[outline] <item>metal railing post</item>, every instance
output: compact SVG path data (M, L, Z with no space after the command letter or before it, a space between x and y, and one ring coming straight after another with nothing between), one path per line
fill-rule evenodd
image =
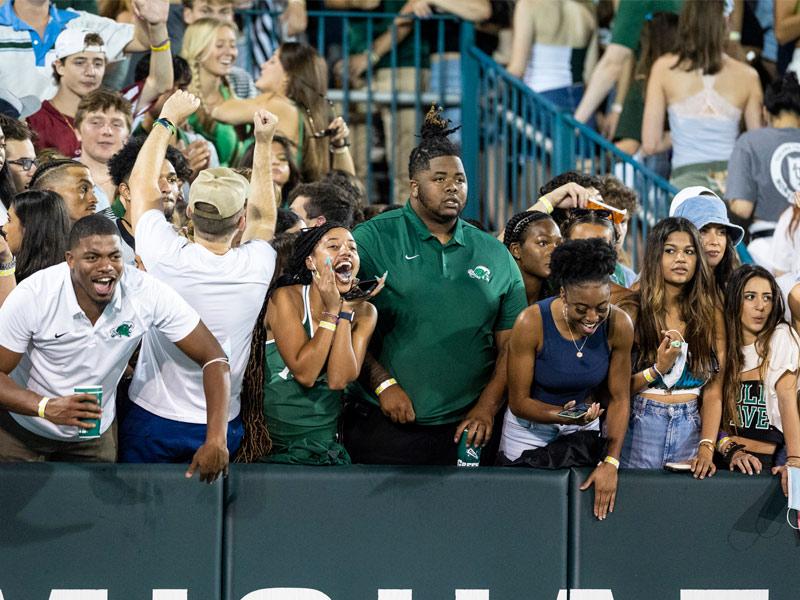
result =
M478 105L479 100L476 95L480 78L479 66L473 54L474 38L474 25L470 22L462 21L460 40L462 92L461 97L462 132L462 160L469 184L467 205L464 212L464 218L479 218L482 198L480 191L481 185L479 157L480 149L479 145L480 123Z

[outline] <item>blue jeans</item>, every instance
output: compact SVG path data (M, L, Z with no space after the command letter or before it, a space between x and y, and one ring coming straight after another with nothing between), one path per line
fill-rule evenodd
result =
M462 91L461 80L461 68L460 59L448 58L431 61L429 91L434 92L442 96L450 94L460 95ZM461 106L446 107L442 114L443 117L451 121L450 127L454 127L463 125L461 117ZM461 142L461 129L450 135L450 140L459 146ZM442 103L443 97L437 98L437 103ZM423 106L423 112L427 111L428 107Z
M128 411L118 433L119 462L132 463L189 463L197 449L205 442L206 424L186 423L163 418L154 414L131 402ZM239 449L243 435L243 427L241 414L228 423L227 441L228 449L231 456Z
M697 399L681 403L667 404L639 396L634 396L629 425L621 456L621 465L626 468L660 469L668 462L688 461L696 455L700 434L700 418Z
M516 460L525 450L540 448L548 445L559 437L565 436L583 430L599 431L599 418L585 425L574 425L544 424L517 417L507 408L504 418L502 435L499 450L510 460Z

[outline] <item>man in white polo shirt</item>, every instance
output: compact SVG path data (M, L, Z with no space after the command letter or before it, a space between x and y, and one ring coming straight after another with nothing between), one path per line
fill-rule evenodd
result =
M275 268L275 252L269 242L273 235L277 211L270 167L270 147L278 119L264 110L254 114L255 149L251 183L228 168L202 170L190 187L188 212L194 224L194 244L179 236L164 218L158 180L174 124L182 122L199 108L199 100L188 92L178 91L166 101L160 115L141 150L127 184L130 190L130 219L134 229L137 253L147 271L176 290L199 313L230 359L231 381L228 441L231 454L237 449L244 433L240 413L240 392L250 350L251 336ZM129 392L132 404L120 430L120 460L128 462L180 462L191 453L204 434L207 409L202 399L202 374L197 365L185 359L167 336L155 331L145 336ZM235 234L243 229L241 246L230 247Z
M221 348L194 310L169 287L147 274L122 264L119 237L114 223L101 215L92 215L79 220L72 228L65 262L40 271L23 281L7 298L0 312L0 462L55 460L115 461L116 453L114 423L116 387L138 343L148 331L157 330L202 367L211 423L209 436L194 458L188 477L199 467L202 479L212 481L228 467L224 426L229 394L229 367ZM76 388L102 387L101 407L93 403L95 396L75 392ZM83 419L99 419L99 430L92 440L80 435L94 426Z

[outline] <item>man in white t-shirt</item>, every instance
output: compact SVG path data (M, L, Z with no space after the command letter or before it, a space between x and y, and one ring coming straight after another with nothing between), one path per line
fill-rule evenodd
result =
M147 274L122 264L119 240L114 223L101 215L92 215L79 220L72 228L65 262L40 271L27 278L8 297L0 310L0 461L74 460L112 462L117 458L114 422L116 387L135 348L146 333L156 330L174 343L183 355L203 366L203 377L210 414L223 415L222 426L213 430L193 460L187 476L199 468L202 479L212 481L227 468L228 454L225 444L224 416L227 412L230 380L229 367L220 346L199 318L198 314L171 288ZM95 404L96 396L77 392L77 388L101 386L100 405ZM99 419L99 430L92 439L81 435L94 426L85 419Z
M270 167L270 146L278 119L266 111L258 111L254 117L255 152L251 183L226 167L202 170L190 188L188 209L194 225L194 244L178 235L163 216L157 176L161 169L174 124L182 122L198 108L199 100L188 92L178 91L167 100L139 155L129 179L130 199L129 213L134 230L137 252L148 272L171 286L199 313L230 359L231 379L228 442L231 453L238 449L243 433L240 411L240 391L249 356L252 333L275 268L275 252L269 242L273 234L277 213ZM129 392L133 404L120 429L120 460L128 462L178 462L184 460L204 434L207 409L203 400L201 371L196 365L185 359L166 336L153 332L145 336ZM242 244L235 248L230 247L234 235L243 228Z

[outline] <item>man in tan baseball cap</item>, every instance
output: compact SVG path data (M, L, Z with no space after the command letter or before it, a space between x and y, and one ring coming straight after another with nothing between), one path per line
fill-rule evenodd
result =
M196 233L207 234L216 237L223 233L232 233L240 226L239 220L244 218L244 206L249 193L250 184L244 177L225 166L202 170L190 187L189 198L189 205L190 215L193 220Z
M203 370L212 365L196 365L177 355L174 345L163 337L145 335L129 393L136 419L127 419L119 431L119 458L121 462L190 462L209 473L227 465L229 455L237 451L243 438L241 387L249 358L252 332L275 270L276 254L270 243L275 227L277 210L271 172L271 146L278 119L267 111L257 110L253 118L254 155L252 182L225 167L202 170L190 187L188 213L194 222L194 244L179 236L164 218L157 178L174 128L197 110L201 101L186 91L177 91L166 101L137 158L129 179L130 217L136 240L136 249L147 272L174 288L200 315L227 355L231 385L227 403L204 402ZM231 243L237 231L242 230L242 243L234 248ZM159 432L143 440L141 430L155 432Z

